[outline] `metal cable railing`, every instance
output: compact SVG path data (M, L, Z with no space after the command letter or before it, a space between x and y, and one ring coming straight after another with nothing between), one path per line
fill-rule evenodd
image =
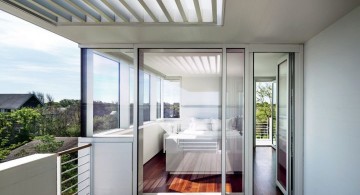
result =
M271 131L269 120L267 120L266 123L256 123L256 139L270 139L270 131Z
M90 182L91 152L91 148L92 144L87 144L82 146L74 148L57 153L58 155L58 195L68 195L79 194L81 191L81 194L90 194L90 188L91 180Z

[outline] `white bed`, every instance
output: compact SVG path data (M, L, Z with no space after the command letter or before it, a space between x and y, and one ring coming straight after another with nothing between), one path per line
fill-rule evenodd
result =
M225 152L221 148L221 130L217 127L214 128L214 123L212 123L213 128L209 128L201 124L197 126L190 124L189 128L177 134L170 134L166 139L166 171L172 174L174 173L179 174L193 173L202 174L221 174L221 152ZM227 173L240 172L242 171L242 142L243 138L237 130L233 129L231 130L226 130L226 166Z

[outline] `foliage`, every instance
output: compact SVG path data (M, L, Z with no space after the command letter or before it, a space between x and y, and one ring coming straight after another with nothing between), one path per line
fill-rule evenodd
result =
M80 100L63 100L58 103L50 101L42 107L32 108L24 108L8 113L0 113L0 160L5 159L10 153L14 149L32 140L37 136L42 136L51 135L57 137L76 137L80 135ZM52 142L50 137L44 137L44 143L38 150L54 150L48 144L54 144L54 146L58 146L57 142ZM35 92L31 92L36 94L40 99L45 97L43 93ZM20 157L26 155L26 151L21 151L16 155ZM48 100L52 99L51 95L47 95ZM45 146L45 149L41 148Z
M56 141L54 136L52 135L42 135L44 136L39 136L35 137L35 140L40 140L40 143L36 145L35 150L39 153L53 153L57 151L59 147L60 148L63 144L63 141Z
M256 122L259 123L266 123L269 117L270 118L272 115L272 111L270 102L272 98L272 87L271 82L260 82L262 83L257 83L256 88Z
M268 139L270 135L266 133L262 133L265 127L266 130L268 123L268 119L272 117L275 118L275 114L271 113L275 111L276 107L275 104L273 108L271 108L272 90L272 83L270 82L257 82L256 85L256 132L257 130L256 137L258 139Z
M64 193L61 194L66 195L70 194L68 195L76 194L78 186L76 185L78 182L78 177L73 177L78 174L78 169L76 168L78 164L78 160L75 160L76 157L77 159L77 153L72 153L74 154L66 154L61 156L61 162L65 164L63 164L61 165L61 169L62 171L67 170L71 170L61 175L61 181L63 181L68 180L68 181L62 184L61 187L61 191L63 191L69 188L74 185L75 185L75 186L70 189ZM74 179L69 179L72 178Z
M180 118L180 105L179 103L175 103L171 104L166 102L164 104L164 118Z
M94 131L98 131L105 130L113 129L117 127L118 121L117 117L114 115L106 115L102 116L94 116L93 123L93 127Z

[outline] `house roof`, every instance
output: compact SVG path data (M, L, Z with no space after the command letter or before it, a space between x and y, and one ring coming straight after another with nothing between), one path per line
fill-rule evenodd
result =
M169 43L173 44L182 43L279 43L303 43L313 37L327 27L360 5L360 0L280 0L276 1L270 0L225 0L224 9L223 25L183 24L164 24L160 23L152 24L145 24L137 22L122 24L115 23L109 24L105 22L91 22L73 23L66 25L60 25L49 23L39 17L40 13L32 15L22 9L31 9L35 5L25 6L21 9L5 0L0 2L0 9L48 30L82 45L89 46L99 44L117 44L122 43L126 44L141 43L160 43L164 44ZM93 9L92 12L97 12L96 15L102 15L101 10L97 11ZM77 6L72 6L73 9L77 9L81 11ZM147 14L144 11L138 14ZM182 0L181 3L186 2Z
M27 102L30 98L34 96L37 99L33 94L0 94L0 108L3 109L17 109L19 108Z

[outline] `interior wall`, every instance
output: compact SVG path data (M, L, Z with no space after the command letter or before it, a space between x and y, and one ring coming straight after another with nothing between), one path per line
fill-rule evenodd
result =
M359 87L360 77L360 6L339 20L305 43L304 52L304 75L304 152L304 194L358 194L360 190L359 180L360 170L358 166L360 162L359 150L360 146L359 138L360 138L359 122L360 114L360 106L359 102L360 92Z
M189 122L189 119L192 117L204 119L207 118L221 118L221 77L183 77L181 81L181 105L180 116L183 122L182 129L186 128L186 126Z

